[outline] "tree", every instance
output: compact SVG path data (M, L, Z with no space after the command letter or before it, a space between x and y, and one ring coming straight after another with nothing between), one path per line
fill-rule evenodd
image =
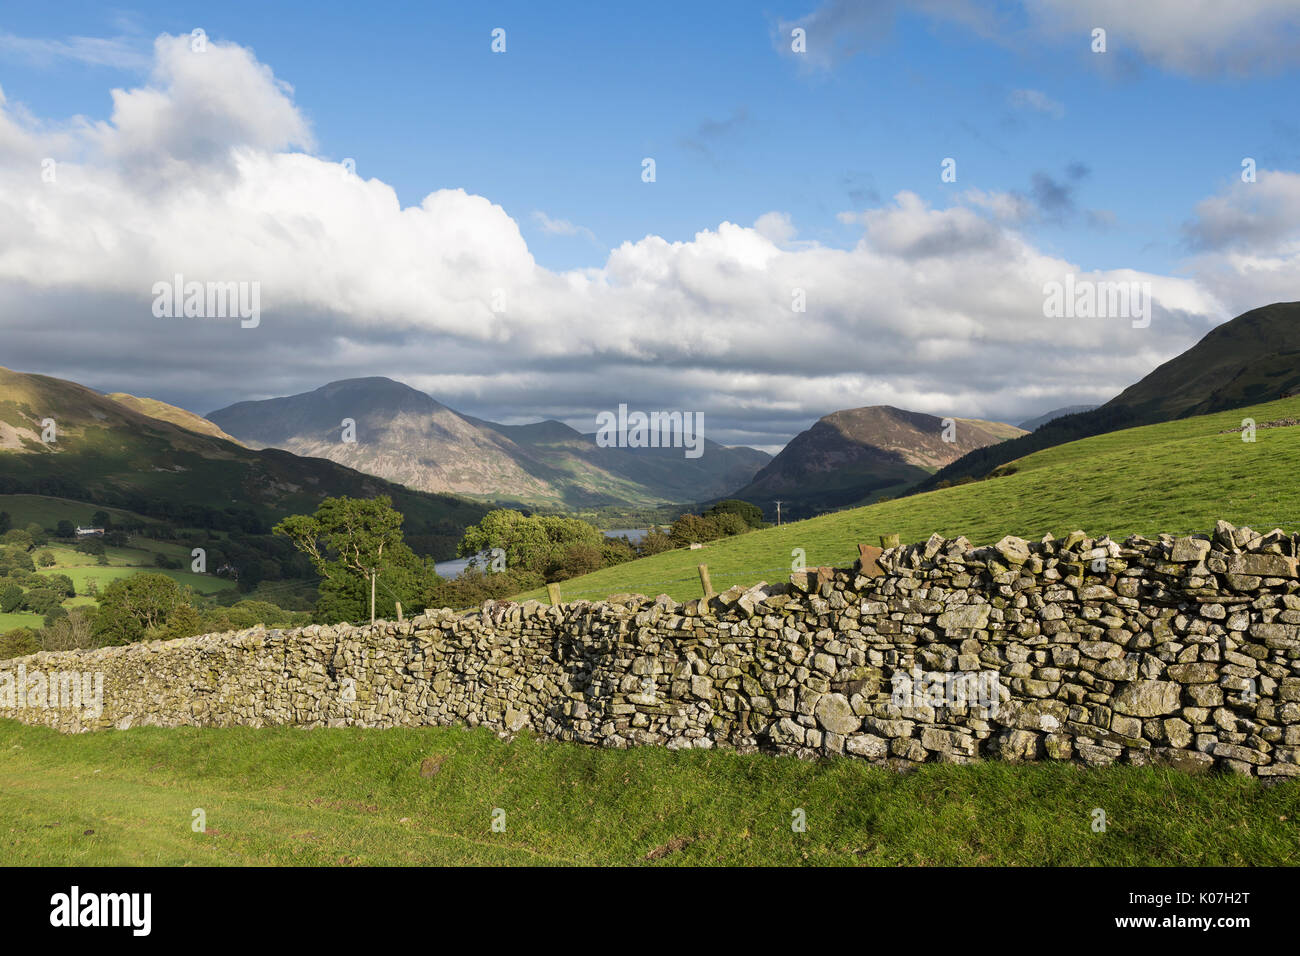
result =
M188 590L184 590L171 578L157 573L138 573L109 583L100 596L94 626L96 637L106 644L125 644L141 639L147 631L161 630L177 607L189 603Z
M35 562L42 567L52 567L57 563L54 554L48 550L42 550L36 556Z
M56 537L63 538L71 538L75 537L75 527L72 521L65 519L58 521L56 527Z
M31 534L27 531L20 529L11 529L4 534L2 540L5 545L20 547L25 551L30 550L33 545Z
M2 535L12 527L12 522L10 514L5 511L0 511L0 535Z
M704 512L705 517L715 518L725 514L734 514L740 516L750 528L762 528L766 526L761 508L749 502L737 499L726 499L715 504Z
M558 516L527 516L516 510L499 509L489 512L478 524L468 527L458 549L459 555L468 557L498 548L505 552L505 561L507 569L523 569L544 573L563 560L563 556L573 545L585 545L600 550L605 540L601 532L589 523L573 518Z
M23 597L23 607L33 613L43 615L52 608L61 604L63 597L55 589L40 587L26 591Z
M36 576L35 585L41 587L47 587L59 593L63 599L76 597L75 585L71 577L65 574L55 573L56 574L40 575Z
M23 598L23 590L15 584L10 583L0 589L0 613L8 613L12 612L22 604Z
M679 547L698 542L706 542L714 540L722 535L716 523L712 519L692 514L684 514L673 523L670 532L670 539Z
M298 515L286 518L273 528L274 533L288 537L300 551L307 555L323 580L336 584L350 576L369 583L371 623L375 621L375 595L378 576L394 553L405 548L401 530L403 516L393 509L389 497L381 496L373 499L325 498L313 516Z
M93 515L91 519L91 527L101 528L106 531L111 530L112 524L110 515L105 510L98 510Z

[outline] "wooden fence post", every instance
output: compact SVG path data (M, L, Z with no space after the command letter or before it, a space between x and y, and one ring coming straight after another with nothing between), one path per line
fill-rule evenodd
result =
M699 564L698 569L699 575L704 597L706 599L714 596L714 591L712 587L707 564Z
M403 620L403 615L402 606L400 602L395 602L395 606L397 615L397 619L400 624Z
M560 588L558 583L553 582L547 584L547 591L549 600L552 605L558 605L561 601Z

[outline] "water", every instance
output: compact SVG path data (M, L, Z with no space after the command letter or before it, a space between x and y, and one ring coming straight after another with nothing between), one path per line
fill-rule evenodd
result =
M459 558L435 563L435 569L442 578L453 578L459 575L469 564L470 558ZM615 538L626 536L635 544L641 541L647 533L646 527L637 529L619 529L607 530L602 533L609 538ZM491 556L486 552L482 552L478 557L480 567L485 566Z

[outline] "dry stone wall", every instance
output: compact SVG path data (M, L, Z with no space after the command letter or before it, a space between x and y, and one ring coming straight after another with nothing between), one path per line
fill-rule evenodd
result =
M788 583L755 586L684 604L634 595L554 606L495 602L473 612L428 611L406 622L246 631L88 651L45 653L0 664L0 715L71 731L151 725L413 726L457 723L616 747L722 748L854 757L901 768L928 761L1072 759L1089 765L1163 763L1192 772L1216 767L1264 777L1300 777L1300 535L1261 534L1221 522L1206 536L1090 540L1081 532L1033 543L1009 536L990 548L941 537L863 557L853 569L796 572ZM91 681L79 708L53 692L78 689L66 675L102 674L102 704L94 707Z

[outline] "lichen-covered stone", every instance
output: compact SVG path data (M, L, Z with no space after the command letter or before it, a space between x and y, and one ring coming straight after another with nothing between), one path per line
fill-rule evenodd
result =
M933 534L925 543L871 552L873 573L823 568L792 574L790 584L739 586L686 604L634 594L558 605L490 601L472 611L429 610L406 621L246 631L85 651L44 653L0 664L0 715L69 732L145 726L418 726L456 723L614 747L655 744L673 749L727 748L864 759L899 768L926 761L1073 759L1088 765L1160 763L1195 773L1214 767L1275 778L1300 777L1300 589L1295 578L1300 535L1256 532L1221 522L1205 537L1128 538L1123 546L1079 532L1031 543L1008 535L990 549ZM101 707L37 697L54 686L57 696L101 677Z

